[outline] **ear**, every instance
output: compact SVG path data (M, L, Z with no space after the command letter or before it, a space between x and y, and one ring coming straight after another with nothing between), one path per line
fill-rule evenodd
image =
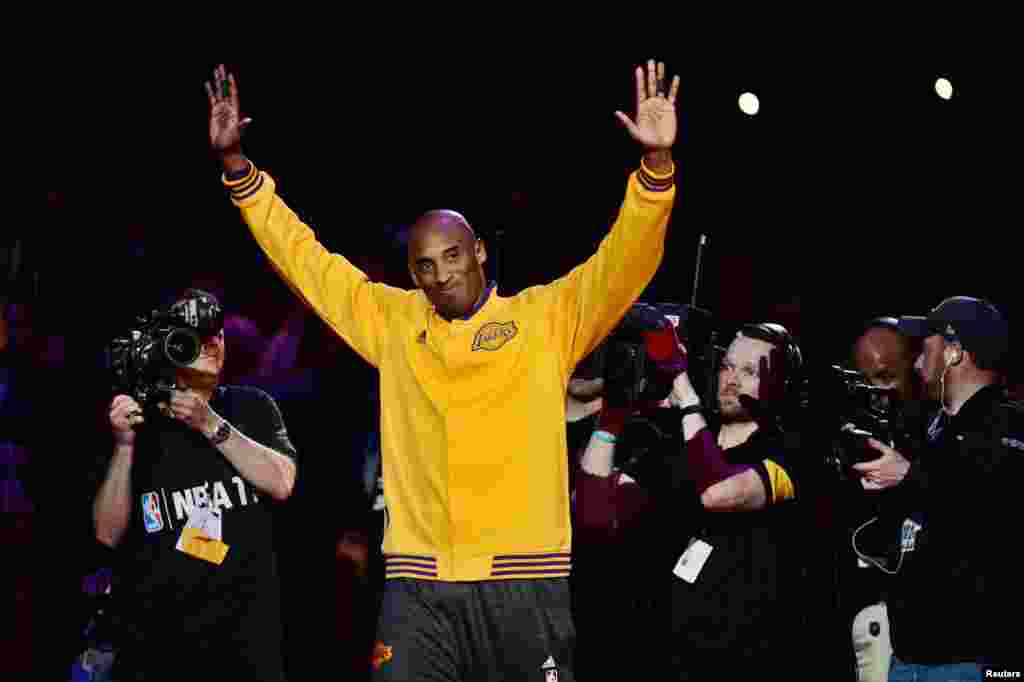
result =
M953 366L959 365L963 359L964 355L964 351L959 342L954 342L951 347L951 360L950 365Z
M483 265L487 260L487 253L485 244L482 239L477 239L475 243L475 251L476 259L478 264Z

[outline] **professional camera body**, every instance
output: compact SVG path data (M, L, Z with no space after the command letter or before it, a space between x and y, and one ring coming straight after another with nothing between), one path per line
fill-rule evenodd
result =
M658 479L658 471L666 453L678 452L680 435L678 411L673 408L651 408L653 404L666 398L671 393L673 377L658 371L656 362L648 353L643 333L659 331L674 327L677 336L687 349L687 372L696 390L701 393L710 419L717 404L717 368L723 350L715 346L716 334L712 327L712 316L708 311L689 304L638 302L629 309L615 329L578 367L574 377L585 379L604 378L605 391L614 390L629 403L643 409L642 413L627 420L619 446L615 450L614 466L645 485Z
M832 365L825 380L820 386L821 392L813 398L821 401L828 411L825 427L833 434L831 451L826 455L826 463L844 479L850 477L850 468L853 464L876 459L881 455L867 446L866 439L872 438L891 446L898 446L897 441L906 442L906 415L894 389L878 387L869 383L864 375L859 372Z
M606 387L614 385L624 388L628 401L637 404L662 400L669 395L674 377L667 377L658 372L654 360L648 355L643 334L675 327L676 335L688 350L687 371L698 392L705 385L714 350L714 336L711 313L690 304L663 303L653 304L638 302L627 311L618 325L598 347L580 363L575 374L577 378L588 379L604 378Z
M113 392L131 395L143 408L152 407L158 402L169 400L170 392L176 388L175 375L177 369L187 367L199 357L204 340L218 333L223 327L224 314L221 305L211 296L197 294L170 305L157 308L148 314L137 317L135 324L128 332L113 339L107 346L107 365L113 376Z

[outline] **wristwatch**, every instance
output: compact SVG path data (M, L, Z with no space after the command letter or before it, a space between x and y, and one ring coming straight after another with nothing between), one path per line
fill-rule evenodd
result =
M209 441L216 447L226 441L230 437L231 431L231 427L227 420L221 419L220 424L213 434L208 437Z
M679 408L681 418L691 414L698 414L702 413L702 406L699 402L685 407Z

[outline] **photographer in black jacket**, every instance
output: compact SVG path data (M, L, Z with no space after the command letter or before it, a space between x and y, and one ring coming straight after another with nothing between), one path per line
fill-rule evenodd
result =
M853 471L849 471L841 502L845 531L837 537L839 553L839 588L844 620L849 628L857 665L858 682L884 682L888 681L892 651L886 601L891 579L879 566L860 557L850 541L854 532L877 521L880 496L864 489L863 480ZM876 400L886 403L881 406L888 415L898 410L904 422L901 438L909 432L923 434L927 424L920 417L924 410L922 399L922 383L914 370L914 362L919 353L919 343L899 330L898 319L891 317L877 317L864 324L852 345L850 362L867 383L877 388L890 390L892 394L876 394ZM875 452L860 443L856 443L862 457ZM908 458L917 454L907 451Z
M1000 373L1009 354L1009 323L990 302L970 297L947 298L925 317L901 317L900 330L923 339L923 350L915 365L926 385L929 396L941 402L941 409L930 426L925 451L911 463L903 453L874 440L868 442L882 455L876 460L856 465L868 488L893 489L898 492L886 507L894 538L899 537L897 580L888 605L894 656L889 680L933 679L922 675L942 675L942 680L982 680L985 664L1005 665L1020 659L1016 648L1022 594L1013 553L1019 536L1019 490L1024 472L1024 409L1006 400Z

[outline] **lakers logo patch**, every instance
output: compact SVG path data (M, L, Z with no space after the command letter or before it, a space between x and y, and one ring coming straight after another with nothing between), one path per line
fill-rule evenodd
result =
M489 323L483 326L477 333L473 341L472 347L472 351L483 350L494 351L499 349L518 334L518 330L514 321L502 323Z

